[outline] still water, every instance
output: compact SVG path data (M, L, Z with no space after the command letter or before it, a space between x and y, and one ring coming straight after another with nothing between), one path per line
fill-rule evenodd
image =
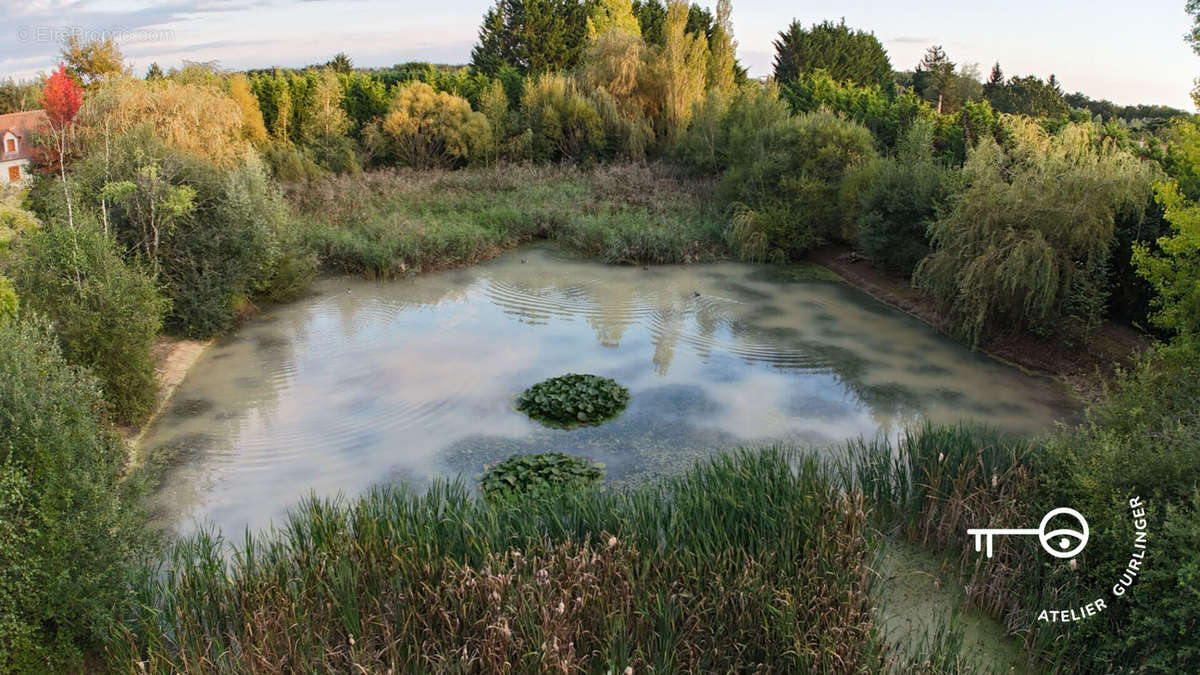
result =
M1021 373L961 347L922 323L840 283L792 280L786 268L731 264L621 268L567 258L546 247L531 246L474 267L392 282L330 277L317 283L313 296L267 310L203 354L141 446L142 455L165 469L156 500L160 518L182 533L207 520L229 535L278 520L304 494L356 494L373 485L402 480L419 483L434 476L475 475L487 464L517 452L572 452L605 463L610 482L625 484L676 471L723 447L782 442L820 447L859 435L895 434L914 422L979 420L1013 432L1040 434L1074 413L1057 385ZM511 408L514 395L539 380L569 372L588 372L614 378L633 392L628 410L604 426L566 431L544 428Z

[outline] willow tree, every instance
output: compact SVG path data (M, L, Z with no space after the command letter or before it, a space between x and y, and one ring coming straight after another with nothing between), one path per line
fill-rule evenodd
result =
M949 209L929 227L933 252L921 262L914 275L915 284L932 293L958 333L973 344L1002 326L1028 330L1044 335L1055 333L1084 338L1101 318L1107 294L1107 268L1117 217L1135 214L1147 204L1155 171L1129 153L1097 138L1091 125L1069 125L1053 136L1029 118L1011 118L1008 122L1009 141L1003 148L988 137L969 152L963 171L967 187L952 199Z
M86 144L103 146L105 134L111 138L140 126L150 126L156 135L175 147L228 168L242 164L256 153L246 134L244 111L220 86L184 84L168 79L149 82L130 78L109 78L100 83L90 93L79 114L79 121Z
M632 0L601 0L587 19L587 32L589 40L593 41L611 30L617 30L632 36L641 37L641 27L633 11Z

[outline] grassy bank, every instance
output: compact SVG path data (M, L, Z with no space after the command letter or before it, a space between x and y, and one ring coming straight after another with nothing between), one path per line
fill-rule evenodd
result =
M354 175L333 176L289 187L288 196L300 218L304 241L317 251L326 269L387 277L470 264L488 258L505 249L539 238L554 239L579 254L611 263L669 263L714 260L723 254L724 209L712 200L713 180L684 178L667 166L627 164L583 169L571 166L527 166L503 165L455 172L439 171L385 170Z

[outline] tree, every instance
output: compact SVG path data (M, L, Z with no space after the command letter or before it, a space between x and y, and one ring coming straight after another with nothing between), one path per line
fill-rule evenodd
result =
M1003 328L1023 329L1044 335L1057 334L1072 340L1085 340L1101 317L1107 295L1108 266L1117 218L1135 216L1147 205L1154 170L1129 153L1109 144L1095 144L1091 125L1069 125L1051 135L1035 121L1021 117L1008 118L1004 147L987 137L968 152L963 171L966 188L955 194L945 211L929 228L933 252L920 263L913 277L918 285L933 295L960 335L973 344Z
M796 80L802 75L820 69L826 70L835 80L849 82L860 85L877 85L889 91L893 88L892 67L885 50L874 34L850 29L843 21L837 24L826 21L807 29L798 21L793 21L774 43L776 52L774 64L775 79L783 86Z
M989 96L995 91L1004 86L1004 76L998 61L993 66L990 72L990 76L984 86L983 92L985 97Z
M123 56L116 42L112 38L99 39L84 43L76 33L68 37L61 52L61 56L67 67L68 72L84 87L90 87L107 76L124 74L126 70Z
M641 27L633 12L633 7L630 0L600 0L587 19L587 32L589 40L594 41L611 30L618 30L635 37L641 37Z
M252 93L249 80L244 73L236 73L227 80L228 94L241 111L244 138L257 147L263 146L269 139L257 98Z
M130 179L105 184L102 191L103 197L124 208L128 218L140 231L139 245L152 263L156 276L160 267L159 249L162 241L178 221L191 214L195 208L196 191L191 185L172 185L173 174L170 169L164 170L162 162L152 162L141 165Z
M1161 253L1154 252L1142 242L1134 243L1133 264L1138 274L1153 286L1158 295L1154 303L1156 311L1152 318L1155 324L1200 347L1200 204L1184 196L1174 180L1158 184L1155 189L1157 201L1163 206L1165 219L1171 224L1171 233L1156 242Z
M164 79L165 75L163 71L157 62L153 62L148 68L144 79L148 81Z
M74 220L69 185L66 178L66 160L75 125L75 119L82 105L82 92L78 84L68 75L64 65L60 63L59 68L47 81L41 97L41 104L46 113L51 139L53 140L60 177L63 187L67 210L69 224L73 226Z
M1065 117L1069 112L1069 107L1057 87L1057 81L1053 85L1034 76L1017 77L1013 76L1001 86L993 87L987 97L990 104L999 112L1014 114L1022 114L1032 117Z
M712 34L709 41L708 86L722 94L730 94L735 84L736 56L737 43L733 38L731 15L731 0L718 0Z
M393 154L402 164L422 168L451 166L464 163L476 155L486 150L491 142L491 128L487 119L483 114L473 111L465 99L446 92L437 92L428 84L418 81L396 88L390 109L382 124L382 131Z
M342 106L344 92L337 75L329 69L314 75L315 80L310 88L309 96L310 102L310 113L303 118L304 126L301 131L304 138L311 139L322 137L343 135L349 128L349 120Z
M326 68L340 74L350 74L353 70L353 63L349 56L344 52L338 52L332 59L325 64Z
M78 672L85 671L84 654L102 649L104 626L126 607L128 568L143 551L142 513L130 482L123 482L126 454L124 443L106 421L99 383L90 372L67 364L49 327L43 320L23 317L0 325L0 458L0 618L0 672Z
M486 12L479 33L479 40L472 52L472 67L486 75L495 75L503 65L510 65L526 75L569 70L577 66L586 43L587 21L593 6L593 0L497 0L496 4Z
M137 264L124 261L114 240L94 226L82 225L75 229L49 223L22 241L15 256L16 283L26 306L50 319L66 360L95 372L103 386L103 394L117 421L133 425L143 420L154 408L158 392L152 348L169 304L160 296L157 282Z
M703 99L708 61L707 39L702 35L686 32L688 6L684 0L668 0L666 21L664 28L664 44L659 65L662 70L663 111L669 136L683 130L691 116L694 105Z
M914 73L914 90L926 100L935 105L938 112L950 112L953 108L953 103L955 92L955 64L951 62L941 46L935 45L928 48Z
M664 28L666 17L666 6L659 0L633 0L632 9L638 20L642 37L648 45L661 46L664 40Z

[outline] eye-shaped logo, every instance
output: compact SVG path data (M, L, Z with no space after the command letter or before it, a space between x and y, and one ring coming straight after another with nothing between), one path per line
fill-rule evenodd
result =
M1044 516L1038 529L976 528L968 530L968 534L975 536L975 550L980 551L986 541L986 557L992 557L993 547L993 536L998 535L1036 535L1043 549L1052 556L1062 559L1072 558L1083 550L1089 540L1089 528L1086 520L1080 512L1068 507L1060 507L1052 510ZM1047 531L1048 527L1053 519L1059 516L1070 516L1081 526L1078 530L1063 528ZM1072 545L1072 540L1077 540L1076 544Z

